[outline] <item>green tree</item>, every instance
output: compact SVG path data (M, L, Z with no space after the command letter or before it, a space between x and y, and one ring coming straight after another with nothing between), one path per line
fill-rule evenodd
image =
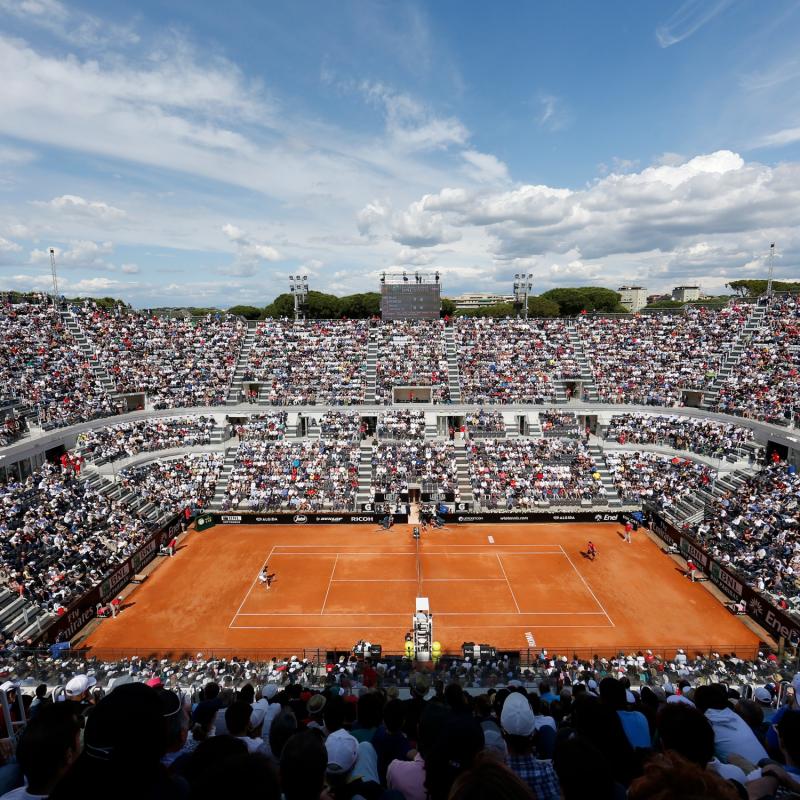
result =
M469 317L490 317L495 318L512 317L516 315L515 309L513 303L499 303L465 310L463 309L457 312L458 316Z
M442 317L446 316L451 317L455 316L457 311L455 302L448 298L441 298L440 314Z
M663 300L659 300L647 305L646 308L658 309L659 308L674 308L683 307L687 304L680 301L676 301L669 299L665 299Z
M256 307L247 305L238 305L228 309L228 313L233 315L242 316L246 319L251 320L256 320L261 316L262 310Z
M768 285L768 281L759 279L744 279L730 282L725 285L733 290L741 297L754 297L765 293ZM778 292L800 292L800 283L796 282L791 282L773 281L773 291Z
M595 311L621 313L627 313L627 309L620 303L621 298L620 294L612 290L600 287L578 287L576 288L562 288L550 290L544 293L540 297L558 304L561 316L575 316L584 310L588 312Z
M528 297L528 313L529 317L557 317L560 313L560 306L555 302L541 296Z
M262 311L262 318L276 318L293 317L294 313L294 301L293 296L289 293L283 293L277 297Z
M373 292L367 293L358 293L340 298L339 303L339 312L340 316L352 319L367 319L376 316L380 314L380 303L381 297L379 293Z

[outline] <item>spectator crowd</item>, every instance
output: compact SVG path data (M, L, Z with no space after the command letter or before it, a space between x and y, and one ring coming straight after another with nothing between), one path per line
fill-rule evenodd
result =
M90 462L107 463L148 452L173 448L207 445L211 442L211 434L215 426L214 418L209 416L193 415L194 416L146 419L112 425L87 431L79 435L76 446L79 453Z
M651 415L634 413L614 416L605 434L606 438L624 444L649 444L664 445L675 449L692 451L699 454L721 458L727 456L738 458L742 457L742 447L755 439L752 429L739 426L734 423L723 423L708 419L670 415Z

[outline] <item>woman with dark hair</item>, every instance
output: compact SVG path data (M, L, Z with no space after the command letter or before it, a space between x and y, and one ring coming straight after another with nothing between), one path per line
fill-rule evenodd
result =
M429 800L447 800L453 783L463 773L471 768L477 756L484 748L483 730L475 719L463 714L451 715L444 725L437 740L432 746L425 760L425 785Z
M500 797L504 800L535 800L535 796L530 787L513 772L494 758L480 756L470 770L461 774L455 781L450 792L448 800L495 800Z

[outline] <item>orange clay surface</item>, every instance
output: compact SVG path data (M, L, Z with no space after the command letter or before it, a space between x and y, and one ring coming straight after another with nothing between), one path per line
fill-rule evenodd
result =
M99 657L113 658L126 653L171 655L225 653L254 657L292 654L304 649L349 649L359 638L382 645L386 653L401 653L418 596L428 597L434 620L434 637L446 651L455 651L466 641L489 644L507 651L546 646L551 652L597 652L651 648L656 652L718 649L748 657L756 651L758 638L699 584L692 585L673 561L642 533L634 534L633 544L624 543L619 524L461 525L425 533L419 543L419 581L416 544L409 526L399 525L388 533L371 526L219 526L187 536L174 558L165 558L151 576L127 598L119 618L102 621L86 642ZM269 591L256 579L266 561L276 577ZM590 538L598 548L598 558L591 562L583 553Z

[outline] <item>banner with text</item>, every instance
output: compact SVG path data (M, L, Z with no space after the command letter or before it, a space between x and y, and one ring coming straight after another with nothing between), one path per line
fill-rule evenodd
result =
M39 635L37 643L61 641L68 641L95 617L98 604L106 603L118 595L134 576L156 556L162 543L169 540L181 530L182 514L178 514L154 533L132 554L97 586L93 587L72 603L63 615Z
M620 522L623 517L622 512L609 512L585 511L573 512L552 510L545 512L515 513L509 512L452 512L442 516L446 523L543 523L566 522Z
M678 547L683 556L691 558L701 571L729 598L734 602L744 601L748 615L777 638L783 637L793 643L800 641L800 623L783 610L779 608L763 595L749 586L734 572L711 556L699 542L687 532L680 530L657 512L651 509L651 528L661 539Z
M382 520L386 517L385 513L372 512L356 513L348 512L332 513L297 513L293 514L283 513L245 513L227 512L229 513L204 514L203 528L211 527L206 518L213 517L215 524L222 525L259 525L264 524L297 525L365 524L381 524ZM393 514L394 524L404 524L408 522L408 514Z

